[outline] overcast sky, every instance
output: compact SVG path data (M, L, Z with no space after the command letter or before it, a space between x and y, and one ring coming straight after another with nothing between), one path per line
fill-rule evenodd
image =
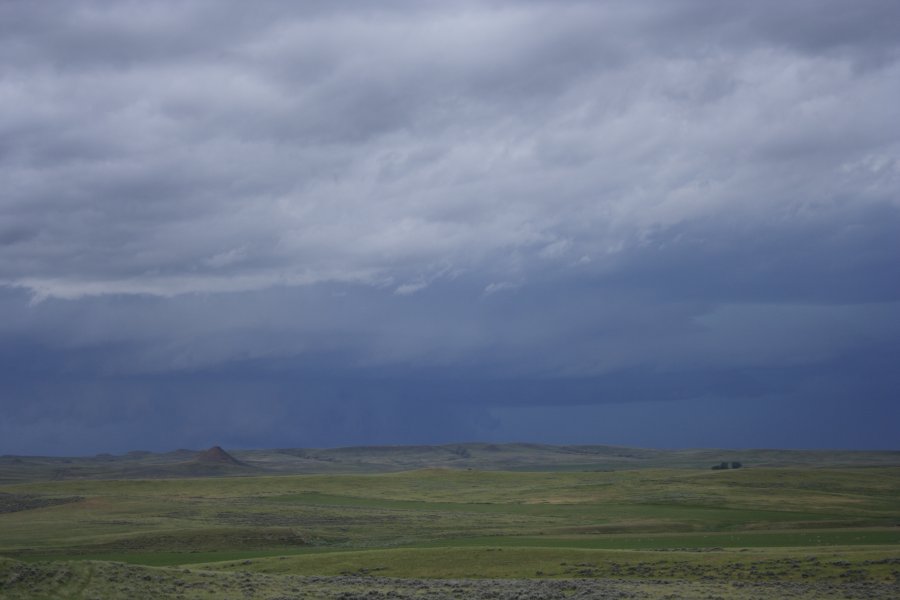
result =
M84 454L146 449L436 443L476 440L661 446L900 448L900 3L890 0L712 2L670 1L253 2L3 1L0 10L0 453Z

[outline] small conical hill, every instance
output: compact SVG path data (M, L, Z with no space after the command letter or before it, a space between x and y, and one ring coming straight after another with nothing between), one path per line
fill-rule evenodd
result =
M244 464L229 454L219 446L214 446L209 449L198 454L194 460L198 462L210 464L221 464L242 465Z

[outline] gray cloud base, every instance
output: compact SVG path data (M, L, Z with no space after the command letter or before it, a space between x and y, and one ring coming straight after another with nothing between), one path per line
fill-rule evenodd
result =
M639 408L654 403L690 414L705 402L720 406L723 421L757 407L823 405L850 415L863 391L873 412L894 410L900 315L900 108L900 12L894 2L729 3L470 2L438 5L411 3L103 3L8 3L0 7L0 197L0 371L8 451L91 448L98 431L121 431L115 448L140 438L146 446L201 445L220 437L246 445L337 443L534 437L535 424L587 409L623 418L621 443L704 445L720 438L696 429L693 444L645 427ZM853 431L837 432L820 420L819 434L766 436L761 422L752 430L773 445L896 445L873 418L857 415ZM543 441L587 441L582 430L560 426ZM285 422L317 423L293 439ZM270 417L248 418L265 395ZM177 404L182 426L166 420Z

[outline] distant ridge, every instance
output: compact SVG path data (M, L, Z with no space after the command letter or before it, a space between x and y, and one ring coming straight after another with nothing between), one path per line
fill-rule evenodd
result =
M216 445L204 451L178 450L164 453L130 452L120 455L99 455L92 457L63 457L0 455L0 484L8 483L70 479L143 479L201 477L228 477L265 475L363 473L381 473L428 469L500 470L505 471L596 471L650 469L700 469L713 475L713 466L739 462L744 470L758 468L805 468L900 467L900 451L739 449L689 449L667 450L600 445L574 445L562 446L527 443L489 443L467 442L429 446L375 446L328 448L292 448L235 450L233 455Z
M247 466L246 464L236 459L219 446L214 446L200 453L194 458L194 462L210 464L234 465L239 466Z

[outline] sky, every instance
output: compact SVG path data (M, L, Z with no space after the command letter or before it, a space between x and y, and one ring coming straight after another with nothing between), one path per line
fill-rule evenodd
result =
M82 455L140 449L318 447L482 441L680 447L900 449L900 4L892 0L700 1L294 1L0 2L0 453Z

